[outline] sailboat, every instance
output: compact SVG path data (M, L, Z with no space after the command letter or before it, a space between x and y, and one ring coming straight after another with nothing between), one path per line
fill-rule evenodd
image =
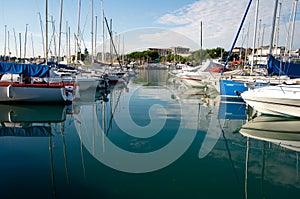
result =
M10 62L0 62L0 102L10 103L14 102L39 103L53 102L60 103L71 103L76 95L76 83L70 82L52 82L50 78L51 69L49 65L27 64L16 63ZM8 78L1 80L2 76L11 75L11 79ZM19 78L15 79L12 77L15 75L19 75Z
M276 60L272 54L273 38L274 33L275 21L277 10L278 0L276 0L275 3L273 22L272 28L273 28L271 36L267 67L266 76L259 74L261 73L255 75L253 74L249 76L243 76L239 78L229 78L225 76L224 78L220 80L220 93L222 98L236 99L241 100L241 93L242 93L250 89L265 86L274 85L278 85L290 80L292 78L296 78L300 77L299 64L289 63ZM231 53L231 51L226 59L228 60ZM226 64L228 61L226 61L225 66L226 68ZM253 66L253 60L252 63ZM252 66L251 69L252 72Z

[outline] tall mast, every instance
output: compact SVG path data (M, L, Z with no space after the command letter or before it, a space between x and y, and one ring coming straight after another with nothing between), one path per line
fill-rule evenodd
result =
M94 13L93 2L95 1L91 0L91 7L92 11L91 9L92 14L90 15L92 15L91 26L91 60L93 65L94 61Z
M80 45L79 41L80 35L80 16L81 4L81 0L78 0L78 22L77 33L77 37L76 42L77 40L76 45L77 43L75 50L76 48L76 62L78 59L78 54L79 50L78 52L79 49L78 49Z
M35 58L34 49L33 36L31 32L31 38L32 50L32 54L33 58Z
M8 36L8 45L7 43L8 47L8 51L9 61L10 61L11 52L10 47L10 32L9 31L7 32Z
M98 21L97 23L98 19L97 21L97 16L95 16L95 35L94 39L95 37L94 45L94 49L96 57L97 60L97 51L96 47L97 41L97 25Z
M66 21L66 28L65 26L66 30L66 57L67 59L66 60L68 65L69 53L69 47L68 49L69 46L68 41L69 43L68 37L69 39L68 25L68 21Z
M42 38L42 42L43 48L44 57L46 57L45 48L44 34L43 29L42 21L40 12L37 14L39 14L40 24ZM17 50L17 47L16 48Z
M17 40L16 35L15 28L13 28L14 35L15 45L16 57L18 57L18 51L17 44Z
M277 19L277 23L276 32L274 36L275 42L274 42L277 47L278 47L279 39L279 31L280 21L281 9L282 5L283 4L279 3L279 10Z
M257 0L256 7L256 12L254 26L253 46L252 54L251 67L251 74L252 74L254 63L255 46L256 40L257 29L258 17L259 1L260 0Z
M106 62L105 61L105 57L104 55L105 51L104 53L105 49L105 29L104 31L105 27L105 22L104 9L103 0L101 1L102 13L102 63Z
M203 43L202 36L202 21L200 21L200 66L202 63L202 46L203 48L202 43Z
M26 54L27 44L27 30L28 24L26 24L25 37L24 50L24 60L26 58Z
M275 0L275 3L273 15L272 29L271 33L270 42L269 54L272 54L273 42L275 28L276 20L277 10L278 4L278 0Z
M56 36L55 32L56 34L55 23L53 19L53 16L51 16L52 30L52 34L54 45L54 56L57 57L57 53L56 48L57 50L56 41Z
M57 58L58 62L61 56L60 54L61 46L61 40L62 26L62 19L63 5L63 0L60 0L60 21L59 32L59 36L58 51L58 60Z
M20 52L20 62L21 60L21 54L22 56L21 51L22 47L21 40L21 33L19 33L19 38Z
M7 25L5 25L5 38L4 51L4 57L6 57L6 50L7 36Z
M47 60L45 60L47 64L48 58L48 0L46 0L46 17L45 15L46 19L45 18L46 22L45 20L46 26L46 50L45 53L46 51L46 55L45 59Z
M289 51L289 55L291 55L292 47L293 43L294 31L295 23L297 8L297 4L298 0L295 0L294 3L293 19L292 22L291 35L290 42Z

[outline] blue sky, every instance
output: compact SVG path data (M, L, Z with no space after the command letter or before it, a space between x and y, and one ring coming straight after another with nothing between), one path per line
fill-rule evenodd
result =
M113 19L113 31L121 36L115 41L121 50L124 42L124 51L128 52L136 50L141 50L150 47L162 47L181 46L188 47L194 50L200 48L199 44L200 32L200 21L202 21L203 26L203 48L209 48L222 47L229 51L249 0L149 0L103 0L105 16L109 19ZM41 0L27 0L23 1L19 0L3 0L0 9L0 54L4 54L5 49L5 24L7 27L7 35L6 54L8 54L8 44L13 56L19 52L19 34L21 34L22 55L24 53L25 37L25 33L26 23L28 28L27 39L26 57L33 55L33 48L35 56L43 54L41 27L38 13L41 13L43 29L45 32L45 1ZM63 8L62 43L62 54L66 52L65 42L66 22L67 20L71 30L71 44L72 52L74 52L74 36L77 32L78 10L78 0L64 0ZM274 0L260 1L259 10L259 18L262 22L260 33L260 43L268 45L273 14ZM82 43L91 51L91 0L81 0L81 11L80 26L83 39ZM236 46L252 47L253 39L255 8L257 0L253 0L249 13L247 16L244 27ZM281 19L278 45L286 45L286 35L288 28L287 24L291 10L293 0L278 0L282 3L281 12ZM51 37L53 24L58 36L59 24L60 0L49 0L49 21L53 17L54 23L48 23L49 27L49 34ZM101 0L94 0L94 15L98 15L97 34L97 51L102 50ZM297 15L298 14L295 31L294 42L293 48L300 48L300 32L299 13L300 9L298 5ZM52 51L54 54L54 40L50 38ZM14 37L14 29L16 36L17 43ZM58 44L58 37L55 42ZM248 31L248 40L246 37Z

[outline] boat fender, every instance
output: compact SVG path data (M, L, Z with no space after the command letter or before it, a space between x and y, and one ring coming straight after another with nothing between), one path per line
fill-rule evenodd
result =
M7 88L7 97L9 98L13 98L14 94L14 90L12 85L9 85Z
M71 86L67 86L66 89L66 91L67 101L70 102L73 100L73 90Z

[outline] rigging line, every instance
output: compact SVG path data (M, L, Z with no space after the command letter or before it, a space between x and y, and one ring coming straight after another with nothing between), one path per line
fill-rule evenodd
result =
M115 51L118 62L121 69L122 71L123 69L123 68L121 64L119 56L114 43L113 41L112 34L112 30L110 30L106 17L104 17L106 24L109 34L110 38L114 51Z
M238 38L239 34L241 30L246 17L249 10L250 6L252 2L252 0L250 0L248 4L247 8L245 12L241 23L237 33L234 41L230 50L226 59L226 61L223 67L223 69L221 73L221 74L223 73L225 69L227 64L228 64L229 60L230 57L234 47Z

